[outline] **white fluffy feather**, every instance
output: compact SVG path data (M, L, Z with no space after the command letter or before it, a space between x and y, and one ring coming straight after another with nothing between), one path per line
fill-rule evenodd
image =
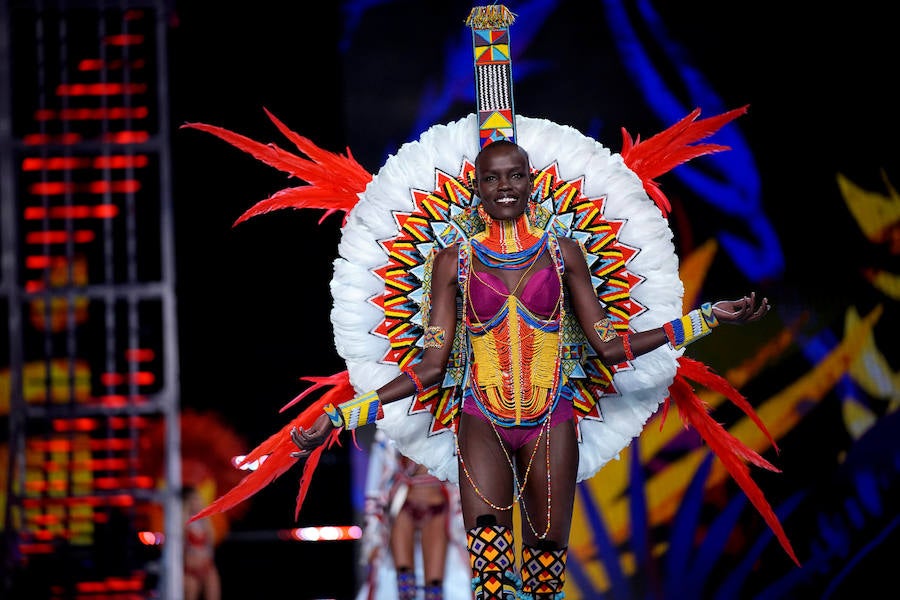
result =
M383 291L383 283L370 272L388 261L378 242L398 234L393 212L412 210L411 189L434 190L435 168L457 176L464 160L473 161L479 149L475 114L458 121L429 128L418 140L404 145L385 164L371 182L350 214L344 229L331 287L335 302L331 315L338 353L345 359L353 386L360 392L378 388L400 373L396 366L380 363L389 342L371 333L382 317L368 300ZM639 178L623 164L622 157L570 127L546 120L517 116L517 140L529 153L533 167L542 168L558 163L561 178L572 180L584 177L584 192L590 197L606 196L605 218L628 221L620 231L620 241L640 250L627 268L646 280L632 290L633 297L648 310L631 321L632 330L650 329L680 316L683 291L671 232L664 217L644 191ZM614 382L620 394L599 399L604 421L583 419L581 423L580 458L577 480L588 479L632 441L665 398L676 371L678 354L666 346L633 360L634 369L616 373ZM452 432L429 435L431 414L410 415L411 397L385 406L385 418L376 423L407 457L425 465L439 478L456 482L459 478Z

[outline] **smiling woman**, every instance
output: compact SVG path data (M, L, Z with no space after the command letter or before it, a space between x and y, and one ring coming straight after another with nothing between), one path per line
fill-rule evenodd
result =
M273 118L277 126L309 159L231 135L220 136L310 184L286 190L251 209L257 215L275 208L322 208L347 211L332 282L334 339L348 370L331 378L333 393L253 452L286 469L294 458L313 466L341 431L376 423L411 460L425 465L434 476L459 484L476 594L483 599L520 592L538 597L559 595L563 589L576 483L590 477L629 444L668 396L704 425L701 435L726 457L726 466L765 518L790 556L795 557L777 519L747 474L743 459L768 468L772 466L731 438L705 412L685 377L701 376L745 409L738 393L681 352L722 323L751 323L768 313L768 301L753 294L734 300L705 304L682 315L683 288L666 218L670 207L654 178L697 156L725 149L715 144L697 143L746 111L739 109L699 121L696 110L659 135L641 141L626 136L624 152L616 154L571 128L516 115L505 123L515 130L515 142L478 134L477 113L449 125L435 125L393 154L373 178L351 158L327 153ZM225 510L284 471L269 470L234 495L228 494L206 510ZM477 41L488 40L499 58L503 56L504 36L480 33ZM521 529L522 563L516 568L513 533ZM309 471L303 471L298 509L309 484ZM325 182L321 172L342 173Z
M523 146L501 139L488 144L478 152L470 175L473 193L467 209L453 220L458 230L472 233L442 248L434 247L424 263L422 308L422 348L416 360L400 361L400 372L379 386L335 407L329 405L313 423L292 429L291 438L299 449L292 456L306 458L332 436L335 428L353 429L377 421L406 455L427 465L433 473L458 483L472 566L475 598L504 598L519 589L536 598L554 597L563 591L567 550L577 481L590 476L623 447L609 442L624 428L623 446L637 432L665 396L674 365L655 369L651 354L672 352L705 335L721 323L750 323L767 314L769 303L752 295L733 301L720 301L658 325L676 302L646 303L655 325L641 331L619 333L595 291L583 244L566 235L563 226L541 212L545 195ZM582 450L575 424L576 377L565 362L580 336L607 369L632 362L646 378L634 391L634 411L624 417L611 408L598 429L581 423ZM457 389L449 436L425 434L416 399L426 399L450 379ZM362 203L354 209L344 237L351 240L357 223L373 234L380 220ZM350 375L363 389L383 376L362 368L354 353ZM513 513L516 504L521 508L522 558L520 570L516 570ZM649 222L663 218L646 195L642 197ZM367 190L367 197L377 202L380 175ZM680 291L674 277L672 288L661 295L677 301ZM608 161L608 170L628 172L619 161ZM529 122L522 118L521 138L529 140ZM652 261L652 242L644 245L643 260ZM406 151L423 151L414 144L397 154L401 161ZM349 344L346 351L356 353L366 345ZM336 277L357 280L338 267ZM624 188L640 184L632 178L625 178ZM603 187L614 178L599 178ZM657 390L647 383L658 378ZM594 143L601 157L606 151ZM381 173L392 173L390 164ZM461 374L454 365L465 365Z

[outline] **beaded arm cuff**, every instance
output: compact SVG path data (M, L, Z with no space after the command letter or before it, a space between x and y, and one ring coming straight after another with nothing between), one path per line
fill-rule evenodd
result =
M424 348L437 348L439 349L443 347L445 341L446 333L443 328L436 326L429 326L425 328L424 339Z
M379 397L375 391L370 391L341 404L337 408L340 412L345 428L349 430L355 429L360 426L370 424L383 417L384 415Z
M617 335L611 323L611 318L607 317L596 322L592 325L603 343L613 340Z
M718 325L718 320L712 312L712 308L709 303L705 303L698 309L693 310L686 315L666 323L663 327L671 346L676 349L680 349L689 344L709 334L713 328Z

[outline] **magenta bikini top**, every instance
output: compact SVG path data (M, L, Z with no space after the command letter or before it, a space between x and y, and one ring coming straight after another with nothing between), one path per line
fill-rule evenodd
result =
M551 264L532 274L519 295L519 299L529 311L538 316L552 316L560 298L560 288L555 266ZM502 308L509 290L501 279L491 272L471 272L469 287L469 292L472 309L477 320L482 323L489 320Z

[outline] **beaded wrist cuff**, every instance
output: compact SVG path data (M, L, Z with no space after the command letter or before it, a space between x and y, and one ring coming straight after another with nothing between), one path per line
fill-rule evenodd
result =
M337 407L341 414L346 429L350 430L355 429L360 426L370 424L383 417L384 415L380 400L375 391L370 391L341 404Z
M718 320L712 312L712 308L709 303L705 303L698 309L693 310L680 318L672 320L663 326L670 344L674 349L679 349L709 334L713 328L718 325Z
M699 309L704 320L710 328L714 328L718 326L719 322L717 318L713 312L711 304L707 302L701 305L700 309Z
M329 403L323 407L324 412L328 415L332 423L336 428L344 426L344 422L338 410L333 404Z

